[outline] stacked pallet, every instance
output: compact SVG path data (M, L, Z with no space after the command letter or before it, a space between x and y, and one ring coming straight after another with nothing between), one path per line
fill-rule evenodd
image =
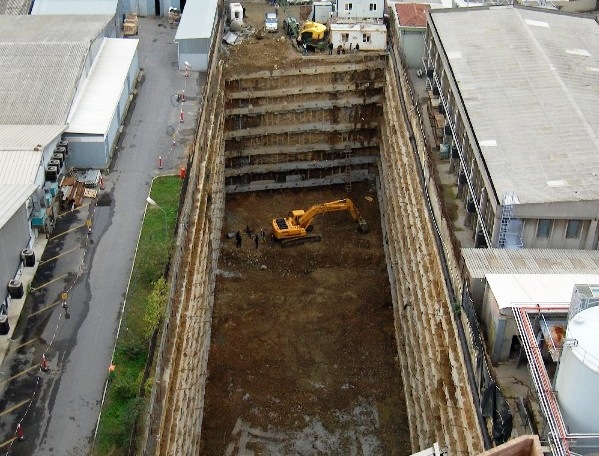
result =
M138 34L138 21L137 14L133 13L128 13L125 17L123 24L123 36L133 36Z

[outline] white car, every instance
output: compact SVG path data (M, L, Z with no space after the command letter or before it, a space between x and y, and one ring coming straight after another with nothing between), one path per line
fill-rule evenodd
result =
M275 32L275 34L278 30L278 21L277 14L275 13L266 13L265 16L265 30L268 32Z

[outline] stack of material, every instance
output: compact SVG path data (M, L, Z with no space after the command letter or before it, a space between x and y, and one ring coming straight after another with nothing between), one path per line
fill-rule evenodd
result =
M132 36L138 34L138 21L137 14L133 13L128 13L125 17L123 24L123 36Z
M169 7L168 18L169 24L173 27L178 25L180 21L181 17L181 15L180 11L176 8L171 7L170 9Z
M61 209L66 210L73 207L77 207L82 205L86 188L84 182L77 181L74 177L65 177L61 184L61 190L60 205Z

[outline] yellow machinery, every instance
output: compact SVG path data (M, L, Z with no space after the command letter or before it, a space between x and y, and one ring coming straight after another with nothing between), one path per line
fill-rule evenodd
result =
M272 220L273 234L276 239L280 240L283 247L307 242L320 241L322 237L308 235L313 229L311 222L315 216L322 213L336 211L348 211L354 220L358 222L361 233L367 233L369 229L369 225L360 215L356 207L350 199L342 199L336 201L315 205L311 207L306 211L302 210L294 210L290 212L287 218L278 218Z
M304 43L311 48L320 48L325 49L327 42L327 26L320 23L309 21L305 21L302 25L297 38L298 43Z

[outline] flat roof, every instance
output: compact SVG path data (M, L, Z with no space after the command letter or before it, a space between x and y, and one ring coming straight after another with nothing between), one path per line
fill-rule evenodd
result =
M0 184L0 200L2 203L0 206L0 227L4 226L16 212L27 200L35 191L37 187L36 185L10 185Z
M22 16L0 16L0 43L69 43L73 42L84 43L91 43L100 33L113 17L109 15L69 15L53 16L26 15Z
M190 39L211 38L216 16L218 0L188 0L185 5L174 41L176 42L180 40Z
M33 15L62 15L66 14L71 15L110 15L114 16L117 12L118 0L35 0L31 13Z
M593 250L528 249L486 249L464 248L462 252L466 268L471 278L476 279L482 279L487 274L549 274L572 273L599 274L599 251Z
M599 283L599 274L486 274L487 285L491 290L499 308L519 307L537 305L555 307L563 307L566 312L569 307L573 293L574 286L578 284L592 284Z
M595 20L546 10L506 7L431 10L430 18L439 36L495 189L500 198L507 192L515 192L521 204L599 199L599 117L596 112L599 101L599 25Z
M94 62L84 86L74 102L66 131L70 133L81 133L105 135L109 129L111 121L117 106L134 56L137 50L139 39L126 39L106 38Z
M370 31L386 31L386 26L382 22L382 20L379 21L375 19L375 20L356 21L336 22L331 22L330 27L331 31L359 31L363 30Z
M43 148L63 133L67 125L0 125L0 151L5 150L32 150L36 147Z
M102 31L111 16L0 16L0 124L15 125L56 125L65 124L91 44Z

